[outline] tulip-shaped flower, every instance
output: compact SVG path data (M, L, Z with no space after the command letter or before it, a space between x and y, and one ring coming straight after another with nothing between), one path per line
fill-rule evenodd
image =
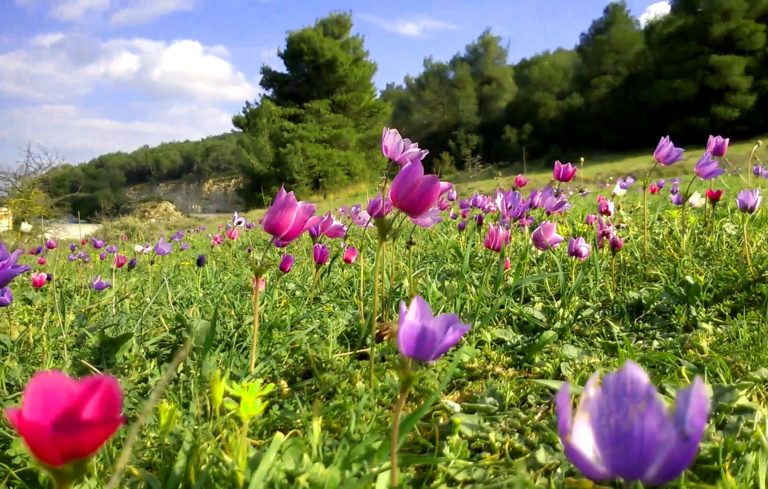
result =
M503 247L510 243L510 231L499 224L498 226L490 223L488 231L484 240L484 246L488 249L493 251L500 252Z
M315 211L315 205L297 200L293 192L286 192L282 186L276 196L272 204L265 214L262 220L263 229L281 243L287 244L300 236L305 230L308 221Z
M239 227L232 227L228 229L227 230L225 234L230 241L236 241L239 236Z
M196 267L201 268L205 266L207 259L206 255L204 254L199 254L196 259Z
M714 136L710 135L708 139L706 147L706 151L714 156L718 157L722 157L726 154L729 144L729 138L723 138L720 136Z
M286 254L282 256L282 257L278 267L280 271L287 274L291 271L293 265L295 260L293 254Z
M366 211L370 218L380 218L384 217L390 213L392 209L392 203L388 199L384 199L381 194L377 194L375 197L369 200Z
M706 151L703 156L698 161L694 167L694 172L703 180L711 180L725 173L724 169L720 167L718 162L712 158L712 154Z
M318 243L313 246L313 259L317 266L326 264L329 258L330 253L327 247L324 244Z
M587 477L596 481L610 480L620 478L628 482L640 481L646 485L663 485L677 478L693 461L705 428L709 411L709 399L703 381L697 375L693 384L677 393L674 411L669 413L645 371L632 361L627 361L619 371L607 374L599 386L597 373L592 376L585 386L577 412L572 413L569 384L563 384L555 399L558 421L558 430L566 457Z
M399 350L403 356L421 362L433 362L441 357L462 338L470 328L470 324L464 324L456 314L444 314L434 317L429 305L422 297L417 295L413 298L408 308L403 300L400 305L397 339Z
M99 275L98 275L93 279L92 284L92 288L97 291L102 291L112 286L109 282L102 280L101 276Z
M117 254L114 260L114 264L115 268L120 269L124 267L127 264L128 260L127 256L121 254Z
M308 232L312 238L316 240L321 236L325 236L331 239L343 237L347 231L347 227L333 216L330 211L323 216L315 216L309 219L307 223Z
M723 190L721 189L716 190L712 189L708 189L706 192L706 196L708 200L713 207L719 202L723 194Z
M566 183L572 181L576 174L577 168L573 166L570 162L562 164L559 160L555 162L553 170L553 178L560 182Z
M165 256L171 253L173 249L172 243L166 241L161 237L154 247L154 251L157 256Z
M12 426L22 438L36 459L53 471L72 463L85 462L98 451L124 422L122 411L122 391L116 378L106 375L92 375L76 380L58 371L45 371L37 373L31 378L24 391L20 408L6 408L5 413Z
M96 238L91 238L91 243L93 248L96 249L100 249L104 247L105 246L105 242L104 240L100 240Z
M45 245L46 249L51 250L56 249L57 247L57 243L55 240L51 239L47 239L45 243Z
M526 177L521 174L517 174L514 179L514 187L518 189L525 187L528 183L529 181Z
M5 287L10 284L13 279L19 275L28 271L32 268L28 265L19 265L16 263L19 257L22 253L22 250L17 250L10 254L4 244L5 243L0 242L0 288Z
M536 248L543 251L557 246L565 239L556 232L556 224L548 221L543 221L534 231L531 236L533 244Z
M358 256L358 251L355 247L350 245L351 246L347 246L343 254L343 261L348 264L353 264L356 260Z
M382 152L387 158L398 164L403 165L417 161L421 162L428 154L428 150L419 149L418 143L414 143L407 139L403 139L397 129L384 128L382 132L381 146Z
M13 301L13 296L9 287L3 287L0 291L0 307L6 307L10 305Z
M425 175L423 166L420 161L416 161L403 167L393 179L389 192L389 199L393 206L413 218L418 218L437 205L442 189L441 182L436 175Z
M668 136L661 138L653 154L654 159L662 166L669 166L679 161L682 157L684 149L676 147L674 145Z
M586 241L583 237L576 237L570 239L568 243L568 255L572 257L582 261L586 260L589 256L591 251L591 247Z
M33 273L31 276L31 283L34 289L39 289L43 287L47 282L47 274L43 272Z
M760 189L744 189L737 194L737 205L740 211L749 214L754 214L758 208L761 202Z

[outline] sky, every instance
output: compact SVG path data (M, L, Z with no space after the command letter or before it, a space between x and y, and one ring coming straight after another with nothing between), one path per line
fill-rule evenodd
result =
M69 163L79 163L107 152L126 151L170 141L194 140L232 130L231 117L242 109L246 100L258 100L261 65L283 68L277 51L284 46L286 33L306 26L333 11L352 12L355 33L362 35L371 59L377 63L376 86L382 90L388 82L402 83L404 76L420 74L425 56L447 61L488 28L508 46L510 63L558 47L573 48L594 19L600 16L609 0L391 0L387 2L368 0L0 0L0 166L13 166L28 144L57 155ZM667 1L627 0L628 8L642 22L670 11Z

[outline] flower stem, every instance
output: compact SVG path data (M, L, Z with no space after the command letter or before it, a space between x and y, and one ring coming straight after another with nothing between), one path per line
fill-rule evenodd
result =
M369 355L370 367L370 387L374 388L375 370L375 352L378 308L379 290L380 275L383 258L383 254L386 242L385 240L380 240L378 246L375 259L373 274L373 300L371 316L371 330Z
M260 306L260 277L254 277L252 288L253 327L252 328L252 340L249 371L252 375L254 373L255 367L259 334Z
M398 400L394 408L390 445L390 487L395 489L398 485L398 452L400 419L402 414L412 382L411 364L410 360L405 360L403 370L400 375L400 386Z
M753 270L751 260L751 254L748 239L748 217L744 219L743 226L743 250L747 264L749 272L753 274Z

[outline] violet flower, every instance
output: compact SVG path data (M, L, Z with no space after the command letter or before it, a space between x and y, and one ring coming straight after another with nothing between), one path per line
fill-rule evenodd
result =
M531 236L533 244L537 249L544 251L550 248L556 247L558 245L565 239L556 232L556 224L548 221L543 221L534 231Z
M761 201L760 190L758 189L744 189L737 194L737 203L738 209L742 212L749 214L755 213L759 206Z
M676 147L674 145L668 136L661 138L653 154L654 159L662 166L669 166L681 160L684 150L685 149Z
M694 167L694 172L703 180L711 180L725 173L725 170L719 166L717 160L712 159L711 153L705 152L703 156L698 161Z
M0 242L0 288L8 286L15 277L30 270L32 268L28 265L18 265L17 261L22 253L22 250L17 250L12 253L9 253L4 243Z
M416 295L408 308L403 300L400 305L397 339L398 348L402 355L410 359L426 363L433 362L440 358L464 336L471 326L463 323L456 314L442 314L438 316L433 316L430 306L421 296Z

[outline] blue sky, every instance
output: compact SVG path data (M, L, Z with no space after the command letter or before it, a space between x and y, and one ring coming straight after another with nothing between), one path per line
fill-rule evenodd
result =
M332 11L352 12L355 32L363 35L371 58L379 65L375 81L378 88L420 72L425 56L446 61L489 28L508 45L510 62L558 47L573 47L594 18L599 17L608 0L441 0L376 2L363 0L0 0L0 166L12 165L21 155L20 149L29 143L56 153L69 162L76 163L110 151L130 151L144 144L154 145L164 141L195 139L232 130L231 116L259 95L259 69L264 63L277 68L282 67L276 51L283 46L286 32L306 26ZM628 0L633 15L663 14L669 7L664 0Z

